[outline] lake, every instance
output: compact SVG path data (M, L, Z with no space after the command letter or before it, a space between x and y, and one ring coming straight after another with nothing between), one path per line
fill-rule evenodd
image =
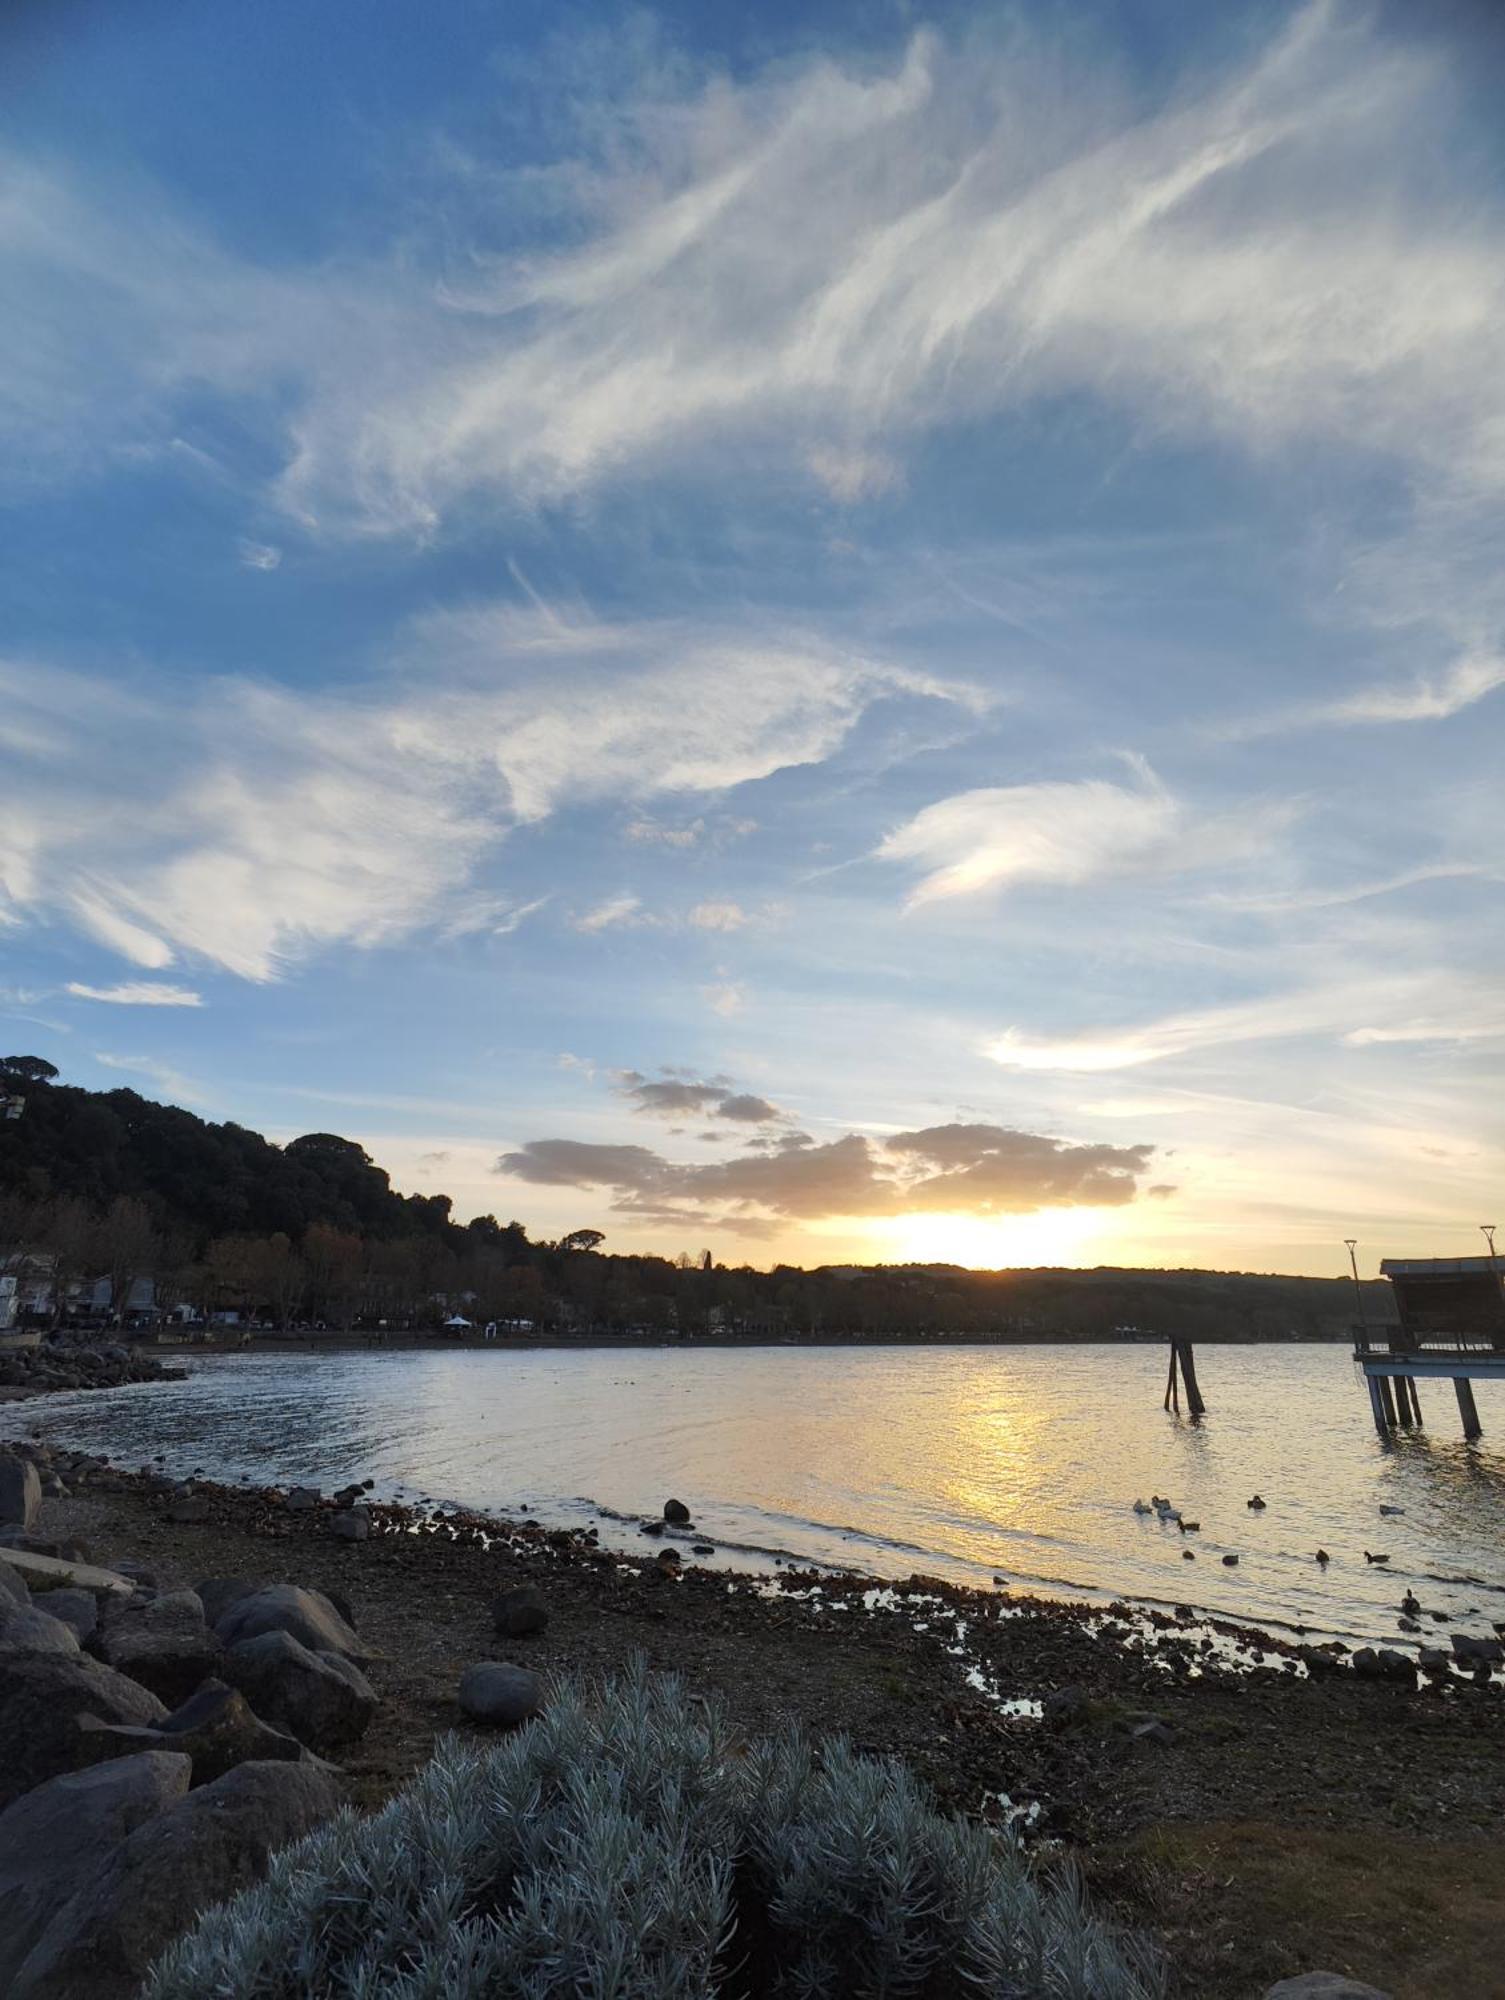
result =
M191 1357L188 1379L0 1407L0 1435L32 1430L132 1465L163 1452L173 1472L338 1485L371 1476L380 1494L535 1516L553 1526L598 1523L607 1542L643 1551L636 1523L679 1496L728 1566L768 1568L779 1556L900 1577L919 1570L965 1582L1101 1600L1121 1596L1357 1640L1396 1640L1396 1608L1405 1588L1474 1631L1505 1615L1505 1395L1478 1390L1485 1439L1465 1444L1449 1384L1420 1384L1427 1430L1380 1439L1345 1347L1204 1346L1197 1357L1209 1414L1197 1424L1161 1411L1167 1357L1160 1346L779 1347L355 1351ZM1154 1492L1169 1496L1202 1531L1189 1537L1131 1510ZM1391 1555L1385 1570L1365 1564L1364 1549ZM1312 1559L1319 1544L1333 1557L1325 1573Z

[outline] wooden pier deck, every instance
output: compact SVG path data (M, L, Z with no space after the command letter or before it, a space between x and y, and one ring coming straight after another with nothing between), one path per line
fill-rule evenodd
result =
M1380 1272L1392 1282L1399 1324L1355 1326L1354 1359L1365 1377L1376 1427L1382 1434L1423 1421L1416 1383L1422 1379L1452 1380L1465 1436L1472 1439L1482 1435L1473 1386L1478 1381L1505 1381L1505 1275L1494 1255L1451 1259L1386 1259Z

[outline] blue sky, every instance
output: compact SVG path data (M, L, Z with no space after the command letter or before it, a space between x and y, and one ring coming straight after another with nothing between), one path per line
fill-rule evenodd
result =
M402 1183L551 1232L594 1223L613 1244L750 1258L1174 1263L1332 1271L1355 1233L1370 1252L1470 1249L1500 1190L1505 738L1505 175L1497 106L1505 49L1486 8L1090 6L607 9L264 4L230 14L151 1L11 8L0 34L0 508L0 996L11 1042L94 1088L124 1084L274 1133L333 1128L363 1141Z

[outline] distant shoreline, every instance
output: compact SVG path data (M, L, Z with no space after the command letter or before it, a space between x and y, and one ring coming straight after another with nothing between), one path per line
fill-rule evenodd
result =
M1127 1335L1064 1332L921 1334L689 1336L667 1332L616 1334L597 1330L586 1334L462 1336L403 1331L379 1336L348 1330L335 1333L255 1333L240 1341L232 1337L153 1341L143 1350L156 1354L334 1353L404 1351L468 1352L664 1348L686 1351L709 1349L854 1348L1070 1347L1165 1348L1170 1336L1150 1333ZM1214 1334L1188 1336L1193 1345L1273 1348L1352 1347L1351 1335L1237 1336Z

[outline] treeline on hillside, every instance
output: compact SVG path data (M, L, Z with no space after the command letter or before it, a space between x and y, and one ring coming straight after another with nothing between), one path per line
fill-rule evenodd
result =
M602 1254L600 1233L584 1228L556 1242L532 1241L521 1224L485 1216L456 1224L448 1197L403 1197L356 1143L320 1132L279 1147L235 1124L216 1125L124 1090L97 1094L57 1083L55 1069L35 1058L0 1059L0 1096L14 1112L0 1120L0 1267L45 1274L48 1318L61 1320L69 1290L95 1283L112 1318L122 1319L149 1279L159 1301L187 1304L200 1319L230 1311L275 1325L433 1327L456 1311L472 1321L522 1322L540 1334L644 1333L717 1338L1100 1338L1182 1333L1207 1340L1345 1338L1356 1315L1347 1281L1207 1273L1116 1270L986 1272L941 1265L761 1271L696 1258ZM1389 1316L1388 1286L1368 1286L1370 1318Z

